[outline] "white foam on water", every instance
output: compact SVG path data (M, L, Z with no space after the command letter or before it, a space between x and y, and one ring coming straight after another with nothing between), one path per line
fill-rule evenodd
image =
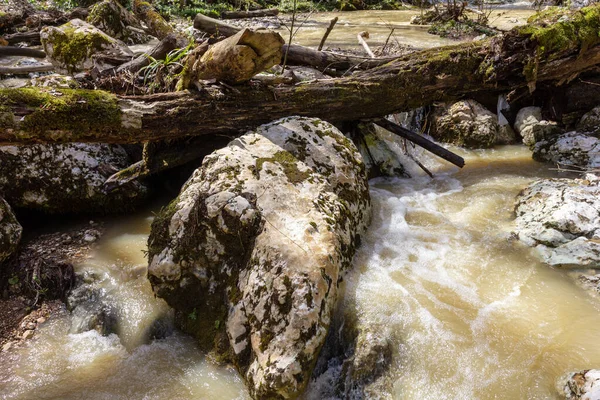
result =
M600 333L599 301L582 290L563 273L540 264L529 249L510 239L514 196L537 176L549 176L543 165L533 163L526 149L512 146L489 151L461 151L467 160L466 170L458 172L430 161L437 178L373 180L371 192L374 206L373 223L354 260L354 270L346 278L346 297L356 302L357 313L362 324L383 324L393 331L394 357L391 373L394 381L393 396L398 399L546 399L559 398L555 387L557 379L570 370L600 367L600 348L590 338ZM328 379L312 382L309 394L319 393ZM325 374L334 375L337 365Z

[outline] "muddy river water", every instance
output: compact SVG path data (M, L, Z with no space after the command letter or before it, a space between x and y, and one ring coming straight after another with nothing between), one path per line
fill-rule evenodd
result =
M514 200L519 191L535 178L557 176L548 166L531 161L531 152L522 146L505 146L492 150L470 151L454 149L466 158L466 168L459 170L424 154L418 157L436 176L432 179L415 170L413 179L378 179L371 181L374 219L345 281L346 303L355 308L363 325L385 325L392 333L393 351L391 395L397 399L559 399L556 382L566 372L600 366L600 300L578 286L573 274L543 266L532 251L512 239ZM217 366L200 353L192 340L176 331L160 339L150 339L151 327L159 320L168 325L172 315L163 301L154 297L146 276L145 248L153 213L144 212L114 223L90 259L77 266L79 272L95 276L100 299L116 311L118 333L103 337L95 331L79 332L73 329L77 322L67 311L43 325L37 335L18 348L0 355L0 399L249 399L243 383L232 368ZM417 46L444 44L446 40L427 36L422 29L407 26L408 14L392 20L389 12L343 13L329 43L341 46L350 44L352 36L336 36L346 30L369 30L374 41L385 40L391 24L398 28L398 36ZM331 392L331 381L340 370L334 365L309 386L305 399L336 398ZM303 33L299 38L305 45L321 39L320 23L313 32ZM326 26L332 14L311 17Z

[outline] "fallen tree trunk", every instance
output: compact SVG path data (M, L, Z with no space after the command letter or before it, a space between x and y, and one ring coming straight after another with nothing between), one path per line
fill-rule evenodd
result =
M0 66L0 74L25 74L39 72L49 72L55 70L55 66L51 64L42 64L40 65L35 65L13 66Z
M41 43L40 35L40 31L35 31L31 32L17 33L8 35L3 38L10 44L15 44L25 42L35 45L37 45Z
M46 54L44 51L28 48L24 48L9 46L0 46L0 56L20 56L38 58L46 58Z
M238 19L251 18L272 16L276 16L280 13L278 9L260 9L262 10L246 11L225 11L221 13L221 19Z
M365 57L339 54L316 50L303 46L291 44L287 56L287 60L289 64L294 64L307 65L323 69L328 68L340 70L347 70L351 68L364 69L373 68L387 63L399 57L389 57L376 59ZM215 35L220 35L228 37L236 34L242 29L223 22L198 13L194 20L194 28ZM285 44L283 50L284 55L288 46L289 45Z
M407 129L384 118L383 118L373 120L373 123L383 128L416 144L432 153L461 168L466 164L463 158L438 145L422 136L418 134L414 133Z
M200 91L170 93L147 96L119 97L102 91L60 90L61 95L41 89L0 89L0 101L4 110L0 132L0 143L96 141L110 143L129 143L180 137L219 134L233 136L274 119L292 115L314 116L333 122L376 118L440 101L447 101L474 95L479 92L498 93L529 87L537 81L564 83L600 63L600 4L575 12L570 20L549 26L524 26L494 39L416 52L379 67L342 78L312 81L294 86L260 87L253 85L240 85L234 89L216 85L202 87ZM562 32L572 32L568 39L554 43L549 40Z

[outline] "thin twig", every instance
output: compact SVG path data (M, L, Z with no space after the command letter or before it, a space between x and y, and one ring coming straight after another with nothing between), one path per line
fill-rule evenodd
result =
M321 51L328 37L338 20L338 17L334 17L330 22L330 24L325 33L319 45L317 50L320 51Z

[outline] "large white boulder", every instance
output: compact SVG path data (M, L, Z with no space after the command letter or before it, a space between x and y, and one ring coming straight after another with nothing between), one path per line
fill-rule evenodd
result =
M359 239L370 219L370 200L364 163L355 146L332 125L318 119L290 117L262 126L246 134L205 158L203 164L183 187L180 195L159 214L153 224L149 240L149 277L155 292L177 310L177 320L183 329L193 334L205 349L210 348L232 360L246 381L251 394L256 398L296 398L307 384L321 347L325 341L342 274L349 266Z

